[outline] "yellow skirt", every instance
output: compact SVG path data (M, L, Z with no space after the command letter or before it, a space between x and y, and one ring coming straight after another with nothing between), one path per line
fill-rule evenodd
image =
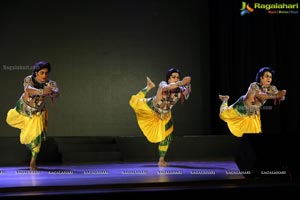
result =
M141 130L148 140L149 141L153 143L157 143L163 141L166 137L172 133L174 129L172 120L171 111L167 114L165 114L163 119L161 119L159 114L158 114L149 107L146 100L144 92L140 92L136 95L132 95L132 96L129 102L130 106L132 107L135 112L138 124Z
M231 106L228 107L228 108L221 111L219 115L222 120L226 122L230 131L234 136L238 137L242 137L244 133L251 134L258 134L262 132L260 114L252 115L243 115L241 114L235 109Z
M34 143L34 141L37 141L37 138L46 133L47 129L47 119L48 121L47 111L46 111L32 115L32 118L29 117L21 114L14 108L15 109L10 109L7 114L6 122L11 126L15 128L17 128L21 130L20 136L20 140L21 144L29 145L30 144ZM40 149L35 149L36 152L40 151L38 150Z

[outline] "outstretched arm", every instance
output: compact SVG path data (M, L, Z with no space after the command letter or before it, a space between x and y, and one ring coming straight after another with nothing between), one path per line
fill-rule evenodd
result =
M49 93L49 96L53 98L60 96L59 95L59 88L57 86L56 82L52 81L46 86L48 87L52 88L51 89Z
M162 88L163 91L167 91L170 90L183 86L187 85L191 83L191 77L189 76L184 77L181 81L178 81L174 83L170 83Z
M24 81L24 97L27 98L32 95L37 95L44 96L48 95L52 97L58 97L59 95L59 90L56 84L56 82L52 81L51 81L43 88L39 89L34 87L31 82L30 79L30 77L26 77Z
M257 98L264 100L273 99L284 100L286 94L286 90L279 90L278 92L278 89L275 93L271 92L272 93L260 92L262 91L257 91L255 95L256 95Z

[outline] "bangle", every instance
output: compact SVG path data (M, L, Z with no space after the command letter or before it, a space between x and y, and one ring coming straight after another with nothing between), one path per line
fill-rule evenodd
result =
M39 90L39 95L44 95L44 90L42 89Z
M182 81L179 81L175 84L178 86L182 86Z

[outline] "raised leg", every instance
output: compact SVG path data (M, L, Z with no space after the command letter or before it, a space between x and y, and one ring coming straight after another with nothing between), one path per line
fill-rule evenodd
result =
M219 99L223 102L226 101L228 101L229 97L228 95L219 95Z

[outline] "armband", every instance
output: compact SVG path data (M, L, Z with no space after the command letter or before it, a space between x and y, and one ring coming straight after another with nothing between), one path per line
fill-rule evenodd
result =
M267 93L267 94L270 98L271 99L277 99L277 94L271 94Z

